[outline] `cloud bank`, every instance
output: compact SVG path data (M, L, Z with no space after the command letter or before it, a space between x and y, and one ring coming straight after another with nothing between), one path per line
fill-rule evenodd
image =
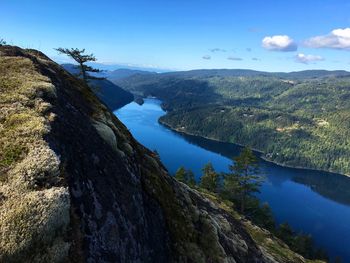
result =
M266 49L272 51L280 51L285 52L296 51L298 47L296 43L293 39L286 35L277 35L273 36L269 36L265 37L262 41L262 47Z
M308 64L313 62L322 61L324 60L324 58L320 56L316 55L306 55L302 53L300 53L295 56L295 61L299 63Z
M307 47L316 48L326 48L337 49L350 50L350 28L345 28L343 29L336 29L332 30L329 34L313 37L305 41L304 43Z
M209 60L212 58L210 57L212 56L206 55L202 57L202 59Z

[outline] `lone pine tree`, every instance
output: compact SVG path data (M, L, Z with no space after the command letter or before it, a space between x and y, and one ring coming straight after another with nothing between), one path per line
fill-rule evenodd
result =
M96 61L96 57L92 54L83 54L85 53L85 49L71 48L70 49L66 48L59 48L55 49L61 54L65 54L73 59L78 63L78 67L80 72L79 75L87 85L90 79L105 79L98 77L92 76L88 73L90 72L95 73L102 72L98 69L96 69L90 66L86 65L87 62L91 62Z

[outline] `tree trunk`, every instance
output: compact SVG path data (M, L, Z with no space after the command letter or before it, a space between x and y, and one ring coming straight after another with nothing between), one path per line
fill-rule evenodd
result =
M80 62L80 66L82 74L83 79L86 84L89 84L87 82L86 73L84 69L84 65L81 63Z

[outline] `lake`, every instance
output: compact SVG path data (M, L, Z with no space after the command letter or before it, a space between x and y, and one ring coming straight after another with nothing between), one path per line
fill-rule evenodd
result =
M288 222L295 230L304 232L312 235L317 245L325 248L331 257L341 256L345 262L350 262L350 178L341 175L324 172L301 169L287 168L260 159L260 165L266 181L262 185L261 192L257 197L263 202L268 202L278 223ZM172 175L181 166L191 169L198 179L201 174L201 168L210 161L217 171L227 171L232 158L240 153L241 147L233 144L218 142L194 136L177 133L158 123L158 119L166 113L160 107L161 101L154 99L145 99L145 103L141 106L133 102L114 112L119 119L124 123L139 142L152 150L157 150L163 163Z

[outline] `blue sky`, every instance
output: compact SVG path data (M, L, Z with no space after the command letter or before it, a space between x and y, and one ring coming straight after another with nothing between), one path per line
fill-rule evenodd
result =
M121 64L175 70L183 70L203 68L244 68L269 71L289 71L309 69L341 69L350 70L350 0L295 0L291 1L275 0L254 1L222 0L187 0L101 1L74 1L62 0L58 1L36 0L0 0L0 37L9 43L23 47L39 49L60 63L67 59L58 56L55 47L74 47L83 48L95 54L99 62Z

